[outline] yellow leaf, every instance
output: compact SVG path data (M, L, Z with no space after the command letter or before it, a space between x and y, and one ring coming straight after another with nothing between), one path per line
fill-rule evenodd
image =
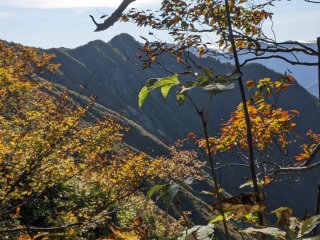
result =
M156 61L157 57L155 56L151 56L150 59L152 61Z

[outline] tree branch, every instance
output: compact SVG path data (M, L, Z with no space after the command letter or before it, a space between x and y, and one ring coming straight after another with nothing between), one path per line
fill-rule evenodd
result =
M28 232L26 231L41 232L55 232L67 229L73 227L81 225L84 223L74 223L68 225L57 227L47 227L49 228L43 227L20 227L8 229L0 229L0 234L7 233Z
M112 14L109 18L108 18L102 23L97 23L93 16L91 15L89 15L93 22L96 26L95 32L103 31L109 28L120 19L123 13L129 5L135 1L137 0L123 0L121 4L119 6Z
M319 167L320 167L320 160L319 162L312 164L312 165L295 167L283 167L276 170L277 173L284 172L297 172L309 170Z
M305 2L312 3L320 3L320 1L306 0L305 1Z
M274 178L280 173L296 172L300 172L314 169L320 167L320 161L313 164L311 164L311 163L320 151L320 144L318 144L310 156L302 165L298 165L294 167L282 167L275 163L265 161L261 163L269 164L273 165L275 168L274 173L273 171Z
M312 66L317 66L318 64L319 63L304 62L296 61L292 61L288 59L285 57L277 55L272 55L270 56L256 57L244 60L244 62L240 65L242 66L246 65L249 62L257 60L266 59L272 59L277 58L289 63L293 65L297 65Z
M320 142L315 148L310 156L305 162L302 166L305 167L309 166L315 157L316 157L320 150Z

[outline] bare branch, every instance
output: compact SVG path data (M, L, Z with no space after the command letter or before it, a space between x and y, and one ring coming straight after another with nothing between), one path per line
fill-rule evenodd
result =
M312 3L320 3L320 1L306 0L305 1L305 2Z
M281 59L284 61L289 63L293 65L297 65L312 66L316 66L319 64L317 63L304 62L296 61L292 61L288 59L285 57L277 55L269 55L271 56L257 57L256 57L244 60L244 62L240 65L242 66L246 65L249 62L257 60L266 59L272 59L276 58Z
M49 228L43 227L45 228L39 227L20 227L8 229L0 229L0 234L7 233L27 232L29 231L38 232L55 232L67 229L73 227L78 226L84 224L82 223L74 223L68 225L57 227L47 227Z
M95 32L103 31L109 28L120 19L123 13L129 5L135 1L137 0L123 0L122 2L116 10L112 13L110 17L106 19L103 23L97 23L93 16L91 15L89 15L93 22L96 26Z
M320 161L310 165L311 163L320 151L320 144L318 144L310 156L302 165L293 167L282 167L275 163L264 161L263 163L272 165L276 168L273 174L275 179L275 176L280 173L296 172L300 172L314 169L315 168L320 167Z
M320 167L320 161L316 163L311 165L306 166L292 167L286 167L286 168L284 167L277 169L276 172L299 172L313 169L319 167Z
M237 40L243 40L253 42L260 45L264 43L268 45L266 48L258 48L254 49L255 51L260 52L259 56L262 53L271 52L278 53L276 52L292 53L297 52L301 52L307 55L314 56L318 56L319 54L317 51L310 47L304 44L297 41L293 41L277 42L275 40L267 38L268 37L262 38L253 38L247 35L235 30L233 30L236 36ZM285 47L286 45L290 45L291 47ZM299 48L297 47L295 46L299 46ZM292 47L293 44L294 47Z
M261 54L262 53L268 52L277 53L279 52L286 53L301 52L307 55L314 56L318 56L318 54L315 50L311 51L309 49L301 48L291 47L293 48L285 48L273 47L269 46L265 48L260 48L255 50ZM279 45L282 47L284 46ZM283 45L285 45L284 43Z
M226 163L224 164L219 166L214 169L218 170L222 168L229 167L246 167L246 168L250 166L248 164L234 163Z

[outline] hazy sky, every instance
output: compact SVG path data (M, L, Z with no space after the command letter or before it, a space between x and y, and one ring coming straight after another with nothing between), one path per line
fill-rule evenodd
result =
M150 29L139 28L132 24L122 23L118 23L108 30L100 33L93 33L95 27L88 15L91 14L100 17L101 13L110 14L122 0L0 0L0 39L21 43L26 45L46 48L55 47L75 47L86 43L91 40L100 39L107 41L119 33L125 32L130 34L139 40L139 35L146 36ZM302 0L296 0L288 1L284 0L280 2L277 2L275 7L271 9L274 13L274 29L277 36L277 40L300 40L307 41L314 40L320 36L320 4L316 4L306 3ZM133 6L141 8L156 8L162 0L137 0ZM167 36L163 33L156 33L164 40Z

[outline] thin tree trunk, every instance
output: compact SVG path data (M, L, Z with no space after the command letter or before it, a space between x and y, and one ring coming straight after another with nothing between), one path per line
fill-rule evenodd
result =
M316 215L320 214L320 182L319 180L317 187L317 197L315 211L315 215ZM313 235L315 236L317 232L317 227L315 227L315 229L313 231Z
M319 94L318 96L318 100L320 104L320 37L317 38L318 54L318 94Z
M227 240L231 239L230 238L227 224L224 211L222 204L222 200L220 192L217 178L214 166L214 160L212 156L210 147L208 131L207 124L207 120L205 116L203 111L198 112L198 113L201 119L203 130L204 135L206 143L206 150L210 166L211 172L212 177L215 189L215 193L216 193L219 206L219 211L222 216L223 220L223 224L226 237Z
M255 166L254 155L253 140L252 135L250 118L244 89L242 77L240 76L238 79L239 86L242 100L244 115L245 115L246 131L248 148L249 156L249 164L253 185L254 191L256 195L258 201L260 201L259 190L256 172ZM225 0L226 15L227 19L229 35L229 40L231 44L234 58L235 62L236 70L240 73L241 73L241 69L238 56L234 38L233 33L232 22L231 22L229 5L228 4L228 0ZM260 225L264 225L264 221L263 216L260 212L259 215L259 223Z

